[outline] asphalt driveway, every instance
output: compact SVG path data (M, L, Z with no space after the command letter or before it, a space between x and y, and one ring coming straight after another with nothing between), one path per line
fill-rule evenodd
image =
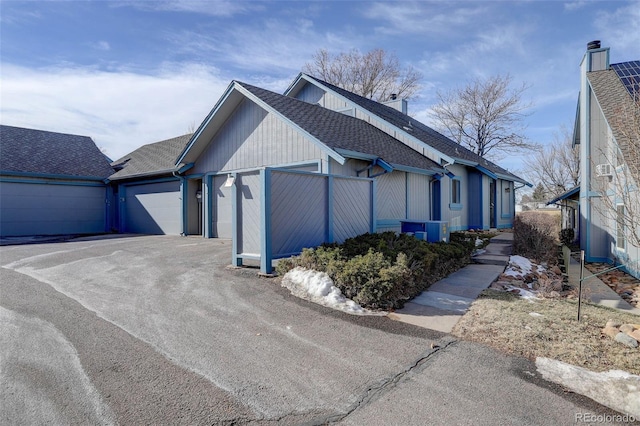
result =
M256 271L230 269L230 241L195 238L142 236L82 239L68 242L0 247L0 320L3 331L0 337L1 423L6 424L117 424L322 423L335 420L355 424L384 424L402 419L404 424L439 423L425 420L436 411L446 425L452 418L478 424L479 416L511 422L547 419L549 424L570 423L575 412L602 412L602 408L581 397L570 396L537 378L531 363L503 358L487 348L456 342L449 336L379 317L354 317L293 298L272 279L256 278ZM502 405L510 397L519 408L515 414ZM481 362L482 369L471 366Z

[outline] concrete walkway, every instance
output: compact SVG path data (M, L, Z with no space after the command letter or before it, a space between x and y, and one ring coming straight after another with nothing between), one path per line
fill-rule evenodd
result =
M585 297L593 303L631 313L640 315L640 309L634 307L619 296L616 292L603 282L597 276L589 277L593 274L585 268L584 276L588 278L583 281L583 297ZM580 263L571 257L568 269L568 283L574 287L578 288L580 277Z
M434 330L449 333L460 318L483 290L487 288L504 270L509 261L512 248L513 233L503 233L498 236L492 238L484 253L473 258L475 263L467 266L457 271L445 278L435 283L411 301L405 304L404 308L389 314L389 318Z

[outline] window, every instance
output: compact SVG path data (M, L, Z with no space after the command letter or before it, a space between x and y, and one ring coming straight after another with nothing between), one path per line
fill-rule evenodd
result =
M617 212L616 222L617 220L616 244L617 249L625 250L625 242L624 221L624 217L625 209L624 205L617 205L616 214Z
M458 210L462 208L461 201L461 182L458 178L451 179L451 187L450 208L453 209L458 209Z

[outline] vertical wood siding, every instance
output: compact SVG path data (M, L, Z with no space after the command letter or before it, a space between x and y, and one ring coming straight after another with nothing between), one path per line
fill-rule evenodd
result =
M213 238L232 238L232 188L223 186L228 176L213 176L212 195L212 203L211 226Z
M325 176L305 174L292 174L274 171L271 177L271 213L272 249L274 254L298 253L303 247L315 247L326 240L327 185Z
M306 84L302 90L296 95L296 98L305 102L313 104L322 104L324 93L324 91L318 87L312 84Z
M452 231L468 229L468 197L467 193L468 189L467 184L467 174L466 167L458 164L447 167L449 170L460 179L460 186L462 209L458 210L453 209L450 207L451 201L451 179L447 177L441 178L442 202L442 220L449 222L449 226Z
M408 219L421 220L430 220L430 179L428 176L411 173L407 173L409 189L408 190L409 196L408 215Z
M320 159L322 155L320 148L299 133L277 116L268 113L263 109L249 100L245 99L213 138L207 148L198 159L192 173L205 173L246 169L272 165L281 165L303 161Z
M246 253L259 254L261 249L260 244L261 215L260 208L261 204L260 187L261 189L260 174L257 172L238 175L236 179L236 183L238 190L238 208L237 212L238 218L238 237L237 246L240 253Z

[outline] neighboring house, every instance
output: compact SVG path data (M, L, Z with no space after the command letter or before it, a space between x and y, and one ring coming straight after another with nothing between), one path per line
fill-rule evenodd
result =
M634 245L630 236L632 232L638 233L638 223L630 224L621 219L633 208L640 206L638 186L640 182L638 174L640 160L639 125L640 109L637 101L640 94L640 60L609 65L609 48L602 48L598 41L589 43L581 64L581 85L574 134L574 143L580 146L580 186L579 199L580 221L580 243L587 261L605 262L625 264L627 271L640 278L640 267L638 263L640 248Z
M446 169L445 177L439 175L432 179L427 190L430 194L430 219L448 221L451 230L502 228L512 228L515 213L515 196L516 184L528 185L528 183L492 162L483 158L411 117L407 113L407 101L403 99L393 99L384 104L360 96L308 75L301 73L286 91L286 95L358 118L378 128ZM378 210L379 228L399 230L399 217L396 211L388 210L380 204Z
M103 233L110 230L111 200L110 189L104 182L113 171L106 156L101 152L90 137L0 125L0 236L19 236Z
M580 221L579 208L580 202L579 198L580 194L580 187L578 186L567 191L548 202L547 205L555 205L560 207L561 211L561 229L572 229L574 232L574 239L578 240L580 236L580 226L579 228Z
M188 190L181 175L189 166L177 163L177 159L193 135L189 134L182 136L142 146L129 154L111 163L116 172L109 177L113 190L116 209L113 223L120 232L127 233L161 234L176 235L191 233L199 233L199 224L192 221L186 225L183 221L183 208L197 209L195 189L191 187L191 193L182 193ZM190 201L183 207L183 199Z

